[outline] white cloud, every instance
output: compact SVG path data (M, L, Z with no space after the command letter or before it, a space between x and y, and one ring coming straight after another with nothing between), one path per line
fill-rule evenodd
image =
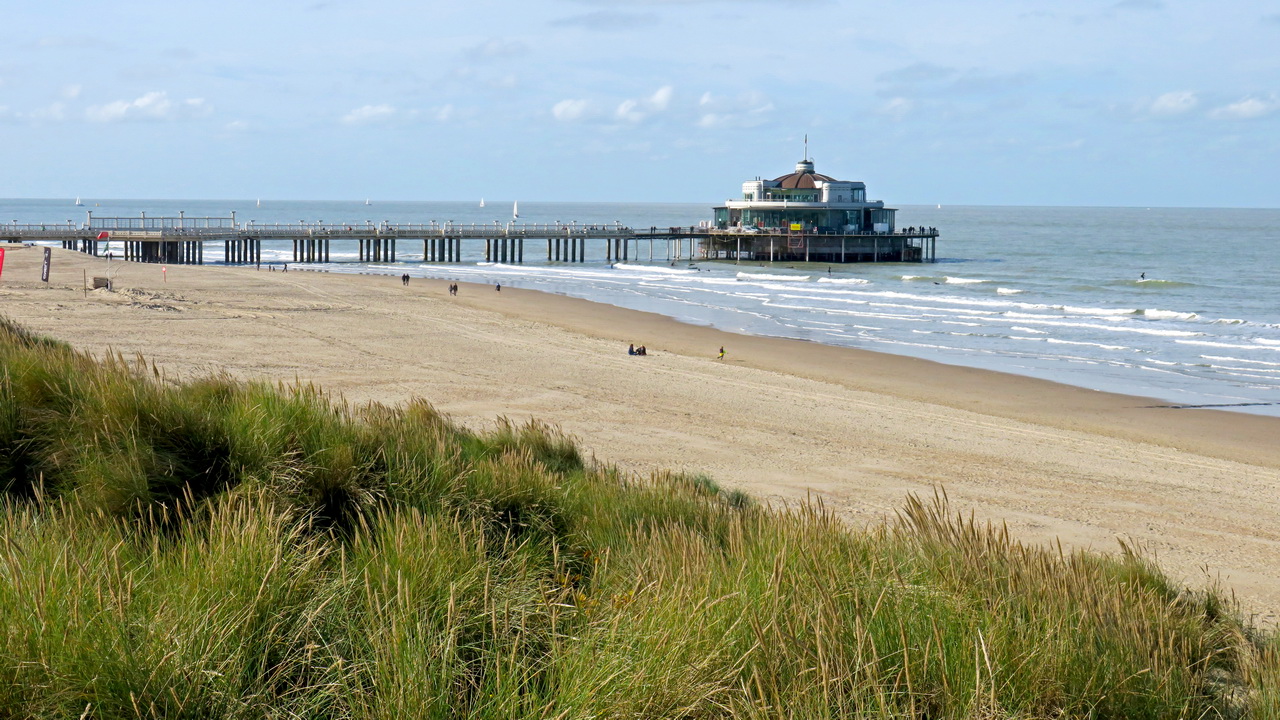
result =
M615 116L619 119L628 122L638 122L642 120L646 117L646 113L639 110L639 101L629 99L620 103L615 112Z
M1234 119L1238 120L1253 119L1267 115L1276 110L1280 105L1280 101L1274 95L1268 98L1249 97L1237 102L1216 109L1211 112L1212 117L1218 119Z
M506 40L495 38L468 49L465 54L475 60L493 60L520 56L528 53L529 47L522 42L515 40Z
M340 119L342 123L351 125L372 123L386 120L396 113L395 107L387 104L367 105L354 109Z
M169 99L166 92L150 92L134 100L120 100L100 105L91 106L84 111L88 120L95 122L113 122L135 120L155 120L170 121L204 116L212 113L212 107L201 98L191 98L175 101Z
M580 119L586 114L590 107L589 101L582 99L565 99L553 106L552 111L553 116L558 120L565 121L574 121Z
M697 122L698 127L709 128L724 126L753 127L764 123L769 115L775 108L774 104L764 95L753 90L733 97L715 95L708 91L701 96L698 103L699 118Z
M75 99L79 97L82 91L82 85L77 84L66 85L62 90L62 97L69 100Z
M435 119L441 122L447 122L452 119L453 119L456 114L455 107L451 104L447 104L434 111Z
M876 110L880 113L901 120L911 113L915 108L915 104L912 100L902 97L895 97L890 99Z
M634 123L639 122L654 114L664 111L669 107L674 92L672 86L667 85L660 88L647 98L637 99L627 99L620 103L615 112L615 117L620 120Z
M1165 116L1180 115L1195 109L1199 104L1199 99L1193 91L1177 91L1163 94L1150 103L1148 109L1151 114Z
M55 102L46 107L37 109L31 112L28 117L32 120L41 121L61 121L65 119L65 104L60 102Z
M228 123L224 126L224 130L231 132L242 132L247 130L250 126L245 121L237 120Z
M657 110L665 110L669 105L673 95L673 89L670 85L659 88L649 99L649 104Z

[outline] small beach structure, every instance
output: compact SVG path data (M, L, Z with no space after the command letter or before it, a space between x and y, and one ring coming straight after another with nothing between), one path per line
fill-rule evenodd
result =
M935 259L937 228L916 227L900 228L896 226L896 209L885 207L883 200L867 201L864 182L839 180L816 172L806 152L806 158L796 164L794 172L770 180L758 178L743 183L741 199L730 199L714 209L713 234L703 244L708 258L760 261L862 262L869 261L931 261Z

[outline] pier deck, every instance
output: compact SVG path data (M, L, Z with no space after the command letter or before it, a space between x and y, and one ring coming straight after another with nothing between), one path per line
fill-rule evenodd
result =
M227 264L260 264L262 241L291 241L293 262L331 262L331 252L354 249L357 262L396 262L399 243L421 241L423 261L445 263L462 262L464 243L475 244L467 255L476 257L481 241L486 262L524 263L527 242L545 242L547 261L585 262L587 243L603 243L605 261L719 259L724 260L841 262L892 261L929 262L935 260L937 231L930 228L871 234L764 232L751 229L718 229L698 226L633 228L619 224L562 223L548 224L513 223L467 224L443 223L301 223L279 224L237 223L234 213L228 217L88 217L87 223L0 223L0 242L60 242L63 247L97 256L107 252L107 242L117 241L123 260L203 265L205 245L221 242Z

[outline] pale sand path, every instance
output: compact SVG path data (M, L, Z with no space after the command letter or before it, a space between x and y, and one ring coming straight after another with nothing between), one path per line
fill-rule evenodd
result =
M1121 537L1144 545L1173 575L1196 586L1218 575L1268 624L1280 607L1280 514L1275 499L1280 479L1280 419L1214 411L1169 409L1152 400L1089 391L1013 376L795 341L745 337L682 324L660 317L552 295L463 284L459 298L446 295L447 282L416 279L406 288L394 277L172 266L164 284L159 266L128 264L118 271L116 293L81 291L82 269L102 275L105 262L55 249L51 287L38 282L40 250L11 248L0 286L0 312L30 328L93 352L142 353L176 376L224 370L241 377L313 381L354 401L400 402L419 395L467 426L482 427L499 416L541 419L561 426L600 459L641 474L661 468L706 472L722 483L767 498L797 501L812 493L852 521L871 521L890 516L907 494L944 486L957 510L1007 524L1021 539L1113 551ZM627 342L648 345L649 357L626 356ZM726 362L713 359L720 344L729 350Z

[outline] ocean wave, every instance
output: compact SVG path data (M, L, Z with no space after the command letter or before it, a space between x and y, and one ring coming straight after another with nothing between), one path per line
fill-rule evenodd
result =
M1117 351L1131 351L1134 349L1129 347L1120 345L1113 345L1098 343L1079 341L1072 341L1055 338L1046 338L1047 342L1051 344L1094 347L1102 349Z
M1213 324L1236 325L1248 324L1248 321L1243 319L1222 318L1211 321Z
M1208 347L1259 351L1261 350L1280 351L1280 347L1276 346L1222 342L1206 340L1176 340L1175 342L1181 344Z
M862 285L870 284L870 281L862 278L838 278L820 277L816 282L823 283L839 284Z
M1140 314L1140 310L1134 309L1104 308L1058 305L1050 307L1056 310L1073 315L1085 315L1101 317L1117 317Z
M1276 367L1280 368L1280 363L1267 361L1255 360L1225 356L1201 355L1202 358L1209 360L1216 360L1221 361L1243 363L1253 365L1259 365L1271 367Z
M978 284L987 282L987 280L970 278L962 278L946 276L944 280L945 284Z
M753 281L773 281L796 282L806 282L810 280L811 276L807 275L803 276L779 275L760 273L751 273L739 272L736 276L738 280Z
M1198 319L1199 316L1193 312L1182 312L1154 309L1145 309L1138 312L1146 318L1157 319L1191 320Z
M1177 287L1188 287L1195 284L1181 281L1150 278L1136 280L1131 283L1140 286L1147 285Z
M1025 292L1024 290L1010 288L998 287L996 291L1000 295L1012 295L1021 294Z
M662 266L645 265L629 263L614 263L612 268L632 271L649 272L657 274L668 275L694 275L701 271L697 269L677 268Z
M1112 332L1129 333L1172 338L1203 337L1205 333L1199 332L1136 326L1128 323L1122 324L1118 323L1106 325L1084 322L1074 322L1064 318L1048 318L1030 315L1009 313L1005 317L1010 318L1016 315L1017 322L1050 327L1102 330Z

